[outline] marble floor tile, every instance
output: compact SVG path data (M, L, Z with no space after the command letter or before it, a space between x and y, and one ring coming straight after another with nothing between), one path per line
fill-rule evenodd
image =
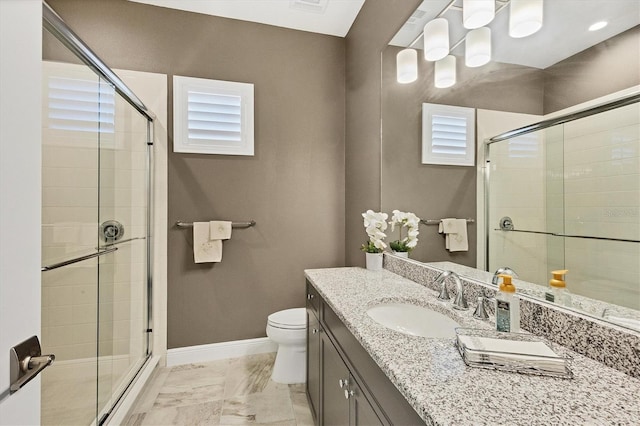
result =
M307 401L304 384L287 385L273 382L270 378L276 353L268 353L200 364L193 364L161 369L148 385L143 395L127 420L125 426L156 425L249 425L312 426L313 422Z
M247 356L230 360L229 368L225 388L225 397L251 394L258 392L262 392L269 383L275 357L275 353L266 353Z
M156 406L146 413L140 424L144 426L148 425L152 426L173 425L195 426L220 425L220 417L222 401L210 401L197 404L157 408Z
M224 400L220 423L226 425L265 424L282 424L288 422L295 421L290 395L287 385L272 386L268 391L232 397Z
M291 402L292 402L293 411L297 426L314 426L314 422L308 403L305 386L304 384L297 384L295 385L289 385Z

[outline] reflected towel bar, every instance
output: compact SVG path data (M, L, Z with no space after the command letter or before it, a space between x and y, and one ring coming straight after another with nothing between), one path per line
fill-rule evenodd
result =
M232 222L232 228L247 228L252 227L256 225L256 222L253 220L246 222ZM193 223L189 222L177 221L175 224L176 227L181 228L189 228L193 227Z
M442 219L421 219L420 222L421 223L425 225L438 225L441 223ZM475 223L475 219L469 218L466 219L467 223Z

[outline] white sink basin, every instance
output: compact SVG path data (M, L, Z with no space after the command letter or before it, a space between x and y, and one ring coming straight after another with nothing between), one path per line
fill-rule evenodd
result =
M454 329L460 325L447 316L431 309L427 307L419 306L408 303L385 303L374 306L366 311L373 320L386 327L399 332L411 335L435 338L442 338L455 337Z

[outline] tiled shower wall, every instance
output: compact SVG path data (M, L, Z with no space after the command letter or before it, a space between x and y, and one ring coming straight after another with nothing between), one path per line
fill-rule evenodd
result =
M115 128L103 124L102 131L63 129L51 106L56 100L50 87L52 78L98 83L97 76L83 66L43 61L43 161L42 262L46 265L93 252L102 241L98 238L98 224L108 219L117 219L125 225L125 239L146 234L146 184L145 177L146 121L119 97L115 96L115 109L113 113ZM132 349L142 347L144 313L142 309L146 279L145 239L119 245L118 252L100 257L100 261L92 259L42 273L42 332L44 349L55 354L59 361L92 358L96 357L98 338L100 342L100 355L128 355ZM96 114L90 111L78 111L79 114Z
M565 230L566 234L588 235L623 239L640 240L640 103L564 124L565 178ZM568 282L573 292L601 300L605 299L615 304L640 309L640 243L603 241L568 238L565 243L565 265L569 269Z
M491 146L490 233L490 269L508 265L517 271L522 279L546 285L550 277L549 271L562 267L569 269L567 280L570 292L636 309L640 308L640 243L564 238L534 234L494 231L501 216L511 216L517 229L636 240L640 239L640 108L638 103L496 144Z

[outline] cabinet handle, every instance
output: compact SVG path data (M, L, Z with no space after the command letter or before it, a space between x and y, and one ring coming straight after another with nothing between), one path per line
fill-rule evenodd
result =
M354 391L352 390L345 389L344 392L345 399L349 399L349 398L354 396Z
M307 295L307 299L310 300L312 300L314 297L314 295L310 293Z
M314 335L318 333L318 329L314 328L312 330L312 334L314 334Z
M339 379L339 384L340 388L348 387L349 383L348 379Z

